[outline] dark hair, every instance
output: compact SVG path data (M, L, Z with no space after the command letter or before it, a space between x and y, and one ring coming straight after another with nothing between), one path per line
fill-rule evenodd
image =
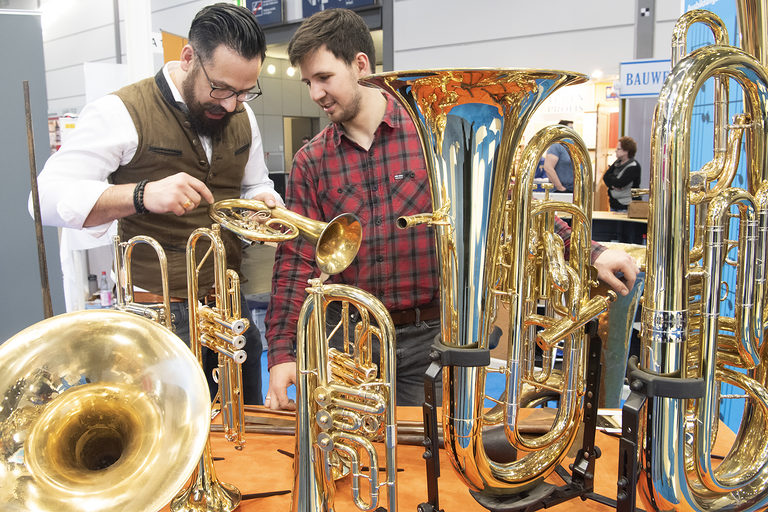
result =
M260 56L262 62L266 56L266 38L253 13L246 8L227 3L217 3L205 7L196 14L191 24L188 37L190 45L199 53L202 59L206 60L210 58L217 47L223 45L232 50L244 58L250 60Z
M562 119L557 123L560 125L562 125L569 126L573 124L573 122L572 120L568 120Z
M619 138L618 142L620 146L623 150L627 151L629 157L634 158L637 149L637 145L635 141L630 137L624 137Z
M288 53L292 66L300 65L302 60L308 55L324 46L337 58L348 64L352 63L359 52L365 53L368 57L372 72L375 71L375 47L369 29L364 20L356 13L347 9L328 9L316 13L302 23L290 41L288 47Z

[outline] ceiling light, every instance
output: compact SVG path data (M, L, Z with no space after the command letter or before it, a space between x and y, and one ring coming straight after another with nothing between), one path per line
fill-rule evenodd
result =
M286 73L289 77L293 77L294 76L296 71L294 67L292 66L291 66L286 69Z
M276 68L274 64L269 64L267 67L267 73L271 75L275 74Z

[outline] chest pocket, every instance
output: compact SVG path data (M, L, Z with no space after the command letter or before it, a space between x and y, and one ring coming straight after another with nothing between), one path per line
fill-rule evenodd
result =
M326 219L330 220L334 217L343 213L351 213L357 216L364 226L369 223L371 215L370 211L368 194L359 183L345 183L333 188L329 188L320 192L321 206Z
M391 203L398 210L397 215L410 215L418 213L426 213L432 211L432 207L428 175L426 169L405 170L391 175L389 182Z

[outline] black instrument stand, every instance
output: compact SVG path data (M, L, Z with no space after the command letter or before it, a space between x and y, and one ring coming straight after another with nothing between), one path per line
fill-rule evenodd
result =
M647 415L650 421L653 410L653 400L656 396L660 398L693 399L703 397L705 389L703 378L687 379L680 378L680 373L662 375L649 373L639 368L637 356L631 356L628 362L627 371L629 381L630 393L622 408L622 432L619 448L617 492L617 512L636 512L636 490L639 471L638 462L638 435L640 424L640 412L645 404L647 408Z
M559 466L555 472L567 483L561 486L545 483L539 485L530 491L510 496L492 496L478 492L469 492L483 507L493 512L530 512L552 506L579 497L583 500L591 499L615 508L616 504L612 499L593 493L595 460L600 456L600 449L594 445L596 428L601 366L602 341L597 335L597 321L592 321L585 327L589 337L589 347L583 423L584 431L582 445L570 467L571 474ZM443 366L487 366L490 362L490 351L486 349L456 349L442 345L438 342L434 345L433 360L425 376L425 402L423 406L425 431L425 452L423 456L426 462L428 501L417 506L418 512L440 512L438 496L439 458L439 446L435 397L436 381Z

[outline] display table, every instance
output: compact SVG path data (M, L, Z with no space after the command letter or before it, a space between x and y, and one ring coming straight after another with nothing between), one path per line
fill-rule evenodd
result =
M292 457L284 453L293 454L295 447L295 438L289 435L247 434L247 445L239 452L218 433L211 433L212 456L215 460L216 474L220 481L230 483L238 487L243 494L291 491L293 482ZM398 482L399 512L416 511L417 505L427 500L425 463L422 458L424 447L400 443L398 447ZM441 474L439 480L439 498L441 508L446 512L482 512L486 510L471 497L466 487L457 476L445 453L441 450ZM594 492L616 500L617 462L620 438L597 431L596 443L603 455L596 461L595 484ZM278 495L244 500L238 510L244 512L289 512L291 507L291 497L289 493ZM545 510L564 511L609 511L615 509L591 500L583 501L577 498ZM351 502L350 478L337 481L336 512L351 512L359 510ZM421 420L421 407L400 407L398 411L398 420ZM717 447L725 442L732 442L734 435L721 423ZM556 485L563 485L561 479L555 475L547 480ZM572 460L568 457L563 465L566 469ZM724 456L727 447L715 452Z
M617 242L635 244L643 244L645 235L647 234L647 219L643 218L632 218L628 216L626 212L598 211L593 211L592 216L592 239L601 242Z

